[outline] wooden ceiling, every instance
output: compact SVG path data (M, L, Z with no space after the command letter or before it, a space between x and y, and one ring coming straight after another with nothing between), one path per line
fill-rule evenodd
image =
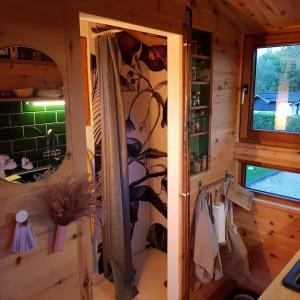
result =
M300 0L211 0L211 3L223 14L244 32L251 32L274 31L288 30L296 28L300 28Z

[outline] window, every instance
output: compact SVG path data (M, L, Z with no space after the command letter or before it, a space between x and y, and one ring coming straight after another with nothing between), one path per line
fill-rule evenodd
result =
M262 167L250 164L245 164L245 176L244 180L245 184L245 187L259 193L268 194L300 202L300 174L297 173L270 168Z
M283 36L279 34L273 35L260 34L258 35L246 35L245 42L243 64L243 85L245 93L241 107L241 116L240 137L241 141L253 142L261 144L295 148L300 147L300 36L300 32L298 33L288 33Z

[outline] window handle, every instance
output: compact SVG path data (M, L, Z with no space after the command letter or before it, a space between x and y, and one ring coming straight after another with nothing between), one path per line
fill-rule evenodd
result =
M243 105L244 103L245 95L248 94L248 85L244 85L243 89L242 94L241 104Z

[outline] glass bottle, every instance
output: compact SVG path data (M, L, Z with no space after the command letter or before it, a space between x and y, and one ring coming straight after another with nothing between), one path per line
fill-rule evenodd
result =
M196 81L197 79L197 67L196 66L192 66L192 81Z
M193 106L197 106L197 93L196 92L192 92L192 98L191 105Z
M199 91L197 91L196 96L196 106L200 106L201 102L200 100L201 92Z
M207 131L207 118L205 110L201 110L200 115L200 131Z

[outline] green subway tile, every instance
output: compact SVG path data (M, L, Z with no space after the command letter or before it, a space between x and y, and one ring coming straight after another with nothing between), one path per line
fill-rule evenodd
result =
M21 102L0 102L0 112L1 114L14 113L18 113L22 112L21 107Z
M41 136L45 136L46 134L46 126L44 123L43 125L27 126L24 127L24 132L25 138Z
M56 112L38 112L36 113L35 114L35 123L38 124L51 123L56 122Z
M39 160L37 161L39 169L41 167L50 166L52 161L51 159L45 159L43 160Z
M46 106L46 110L49 111L64 110L65 110L65 105L52 105L50 106Z
M53 129L53 131L55 134L64 133L65 133L65 123L63 122L59 123L51 124L47 124L47 132L49 129Z
M37 148L45 148L47 145L47 137L37 137Z
M10 158L14 159L15 162L19 165L21 165L21 161L22 157L25 157L25 152L15 152L9 155L10 157Z
M0 142L0 154L4 154L11 153L12 151L11 142L9 141L2 141L4 142Z
M21 113L19 114L11 114L11 126L15 126L30 125L34 125L34 113Z
M64 133L62 134L58 134L58 145L65 145L66 143L66 134Z
M25 101L23 101L22 104L23 112L36 112L45 111L45 106L38 106L32 105L32 104Z
M36 149L36 139L34 138L31 138L27 139L15 140L12 142L13 146L13 151L15 152L20 151L24 151L34 149Z
M7 114L0 114L0 128L5 127L10 127L9 115Z
M66 150L66 146L64 145L59 145L61 146L57 146L57 149L61 150L61 155L59 156L64 157L65 156Z
M45 159L44 156L44 152L47 150L45 149L40 149L36 150L26 151L26 156L29 160L33 162Z
M4 128L0 129L0 141L10 140L21 139L24 137L23 134L23 127L13 127L11 128Z
M57 122L64 122L65 120L65 111L57 111Z

